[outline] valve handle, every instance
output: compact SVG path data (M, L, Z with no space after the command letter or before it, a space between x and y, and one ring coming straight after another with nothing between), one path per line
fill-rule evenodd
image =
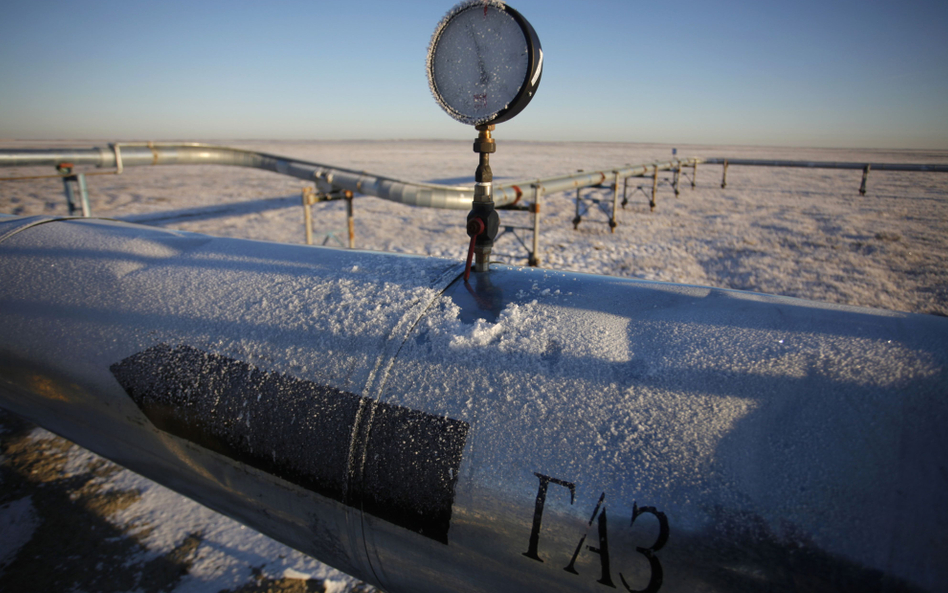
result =
M465 283L469 280L476 239L481 234L485 231L485 226L483 221L479 218L473 218L467 222L467 231L471 238L469 249L467 255L464 276Z

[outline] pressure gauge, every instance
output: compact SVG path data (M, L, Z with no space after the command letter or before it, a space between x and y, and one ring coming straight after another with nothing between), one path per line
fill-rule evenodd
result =
M519 12L497 0L467 0L455 6L438 25L430 42L427 61L427 72L430 88L441 107L453 118L465 124L479 125L503 122L517 115L533 98L541 77L543 55L538 37L533 28Z

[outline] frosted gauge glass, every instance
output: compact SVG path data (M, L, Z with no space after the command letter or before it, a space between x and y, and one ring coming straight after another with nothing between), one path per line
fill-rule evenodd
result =
M487 121L513 101L524 84L530 61L528 43L520 26L510 14L489 5L472 7L456 15L446 24L434 49L432 72L436 89L442 102L470 122Z

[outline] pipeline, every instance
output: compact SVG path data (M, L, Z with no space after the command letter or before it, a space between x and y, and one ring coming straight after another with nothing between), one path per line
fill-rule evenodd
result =
M461 264L439 259L225 239L104 220L0 217L0 405L178 492L387 591L624 591L877 590L936 591L948 581L948 399L948 319L827 304L727 290L502 266L460 282Z
M348 191L409 205L436 208L470 210L474 188L405 181L364 172L254 151L197 143L149 143L117 143L104 147L80 149L0 149L0 167L58 166L66 162L76 166L114 167L116 173L121 173L125 167L192 164L238 166L265 170L317 183L324 191ZM637 166L629 165L621 168L495 185L493 197L496 207L514 206L522 194L520 187L540 187L546 194L602 184L607 175L620 177L639 176L657 166L662 170L671 170L681 163L692 164L703 160L694 158Z
M314 182L325 192L354 192L408 205L447 209L470 210L474 188L405 181L363 172L255 151L198 143L148 143L113 143L106 147L79 149L0 149L0 167L57 166L66 163L76 166L115 167L110 173L121 173L126 166L209 164L257 168ZM532 187L546 194L601 185L607 177L616 181L633 177L642 177L662 171L679 171L682 166L694 167L698 164L721 164L727 166L747 166L846 169L870 171L948 172L948 165L929 164L804 161L691 157L682 159L614 168L494 185L494 203L499 208L516 206L522 195L521 187ZM22 176L8 179L33 179L39 176ZM865 178L859 193L865 194Z
M930 164L895 163L867 163L823 161L806 161L751 159L717 158L706 158L701 161L706 164L715 164L741 166L753 166L791 168L849 169L862 170L868 167L872 170L878 170L912 172L948 172L948 165Z

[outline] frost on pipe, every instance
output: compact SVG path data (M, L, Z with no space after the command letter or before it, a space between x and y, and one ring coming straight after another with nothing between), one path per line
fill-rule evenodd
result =
M456 281L461 267L442 260L223 239L94 220L21 225L0 244L0 404L304 552L393 592L440 591L577 591L940 590L948 577L948 503L945 496L948 459L948 320L723 290L498 266L469 285Z
M465 124L491 124L506 121L518 114L531 100L538 86L542 70L542 50L537 36L531 25L516 11L502 2L494 0L467 0L454 7L438 25L430 43L427 61L427 72L430 88L438 103L451 117Z
M371 399L277 373L268 373L245 363L185 346L159 344L109 367L114 376L146 416L159 429L336 501L361 504L373 515L447 545L455 481L469 424L396 406L374 405ZM378 454L362 485L362 497L347 496L347 470L351 433L367 409L373 409L373 430L366 445ZM405 428L410 427L410 439L398 440ZM401 469L412 466L411 480ZM284 402L278 409L271 406L277 399Z

